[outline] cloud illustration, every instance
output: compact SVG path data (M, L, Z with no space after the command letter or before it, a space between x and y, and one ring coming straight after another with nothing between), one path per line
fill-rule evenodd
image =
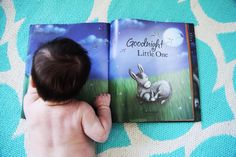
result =
M50 25L50 24L48 25L35 25L35 30L33 31L40 33L48 33L46 34L52 33L59 34L63 34L67 31L66 30L65 28L54 25Z
M184 51L179 54L178 55L179 58L183 59L188 58L188 53Z
M81 40L80 43L83 44L93 44L100 45L108 43L108 40L106 39L99 38L92 34L92 35L87 36L86 38Z
M126 28L140 28L141 29L145 27L145 24L143 22L136 20L129 19L125 19L123 20L119 20L119 27Z

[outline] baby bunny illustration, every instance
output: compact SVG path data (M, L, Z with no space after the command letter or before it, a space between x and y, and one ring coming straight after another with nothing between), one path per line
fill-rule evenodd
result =
M148 78L148 77L144 72L142 65L138 64L137 67L138 65L139 72L136 74L129 69L129 73L132 78L136 81L137 85L137 96L143 100L150 102L160 101L162 105L171 95L172 91L172 89L170 83L164 80L159 81L151 83Z

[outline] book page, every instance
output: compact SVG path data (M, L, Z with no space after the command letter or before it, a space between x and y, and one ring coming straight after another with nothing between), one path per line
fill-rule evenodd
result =
M99 94L104 92L108 92L108 60L109 38L109 24L105 23L83 23L79 24L53 24L35 25L31 25L30 29L29 46L26 62L26 67L24 87L24 94L26 93L28 85L30 74L31 76L32 59L35 52L41 44L43 44L58 37L62 37L69 38L80 44L84 48L86 49L91 60L91 65L92 63L89 79L82 89L78 96L79 99L86 101L90 103L93 103L94 98Z
M194 121L193 95L192 90L190 61L191 61L189 46L188 32L184 23L166 23L129 19L125 19L123 20L115 20L111 25L111 38L109 76L109 90L112 95L112 107L113 121L118 122L135 122L158 121Z

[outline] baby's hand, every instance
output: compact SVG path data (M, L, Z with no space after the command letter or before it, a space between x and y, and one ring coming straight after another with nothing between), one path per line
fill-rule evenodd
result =
M96 108L98 108L102 106L103 106L106 107L104 106L109 107L110 105L110 101L111 99L110 94L106 93L102 94L100 94L100 95L96 97L95 104Z

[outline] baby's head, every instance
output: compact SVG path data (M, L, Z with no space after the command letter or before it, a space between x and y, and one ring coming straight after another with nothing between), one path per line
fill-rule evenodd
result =
M80 90L85 83L88 78L91 66L90 60L85 49L84 49L77 43L70 39L64 38L57 38L42 45L35 53L33 59L31 75L32 75L32 81L37 90L39 95L43 100L59 102L61 101L65 101L70 99L74 99L78 94Z

